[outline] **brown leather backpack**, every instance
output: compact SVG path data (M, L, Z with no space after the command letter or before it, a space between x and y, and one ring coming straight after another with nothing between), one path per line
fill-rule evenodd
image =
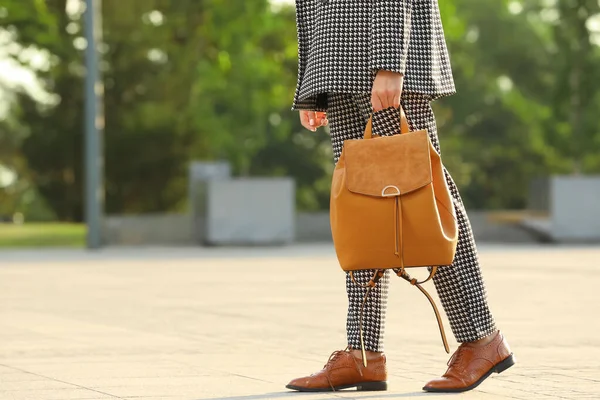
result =
M372 136L372 117L368 122L364 135L364 140L356 139L345 141L341 156L334 170L331 191L330 218L335 249L342 269L350 272L355 283L353 270L377 269L374 276L365 287L368 288L363 304L363 309L370 291L383 275L384 269L393 269L397 275L408 281L426 295L435 312L445 349L449 351L441 319L434 301L421 285L433 278L439 266L451 266L455 254L458 235L458 228L452 198L446 181L440 156L432 145L427 130L410 131L404 114L401 110L401 134L383 137ZM414 267L430 267L429 278L420 282L408 275L405 269ZM361 310L360 327L363 361L366 366L362 328L363 314Z

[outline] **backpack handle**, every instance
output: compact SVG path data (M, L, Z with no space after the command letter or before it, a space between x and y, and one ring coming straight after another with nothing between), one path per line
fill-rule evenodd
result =
M401 134L410 132L410 128L404 111L402 105L400 108L400 128L401 126L400 132ZM372 135L372 122L373 114L371 114L367 123L364 134L364 139L370 139L377 135Z

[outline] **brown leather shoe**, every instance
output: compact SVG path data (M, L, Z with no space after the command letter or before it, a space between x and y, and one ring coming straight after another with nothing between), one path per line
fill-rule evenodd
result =
M382 353L377 359L369 359L366 368L362 363L361 358L356 358L347 348L346 350L333 352L328 361L321 371L310 376L296 379L291 381L286 387L290 389L305 392L314 392L335 391L355 387L359 391L380 391L387 390L387 377L386 358Z
M426 384L423 390L430 392L462 392L470 390L476 387L494 372L500 373L514 365L516 360L507 343L503 335L497 331L495 338L488 344L484 346L477 346L470 343L463 343L452 356L448 363L449 367L447 371L441 378L433 380Z

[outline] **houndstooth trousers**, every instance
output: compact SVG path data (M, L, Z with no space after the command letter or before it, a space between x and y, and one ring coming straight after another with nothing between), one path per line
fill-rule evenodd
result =
M455 205L459 229L458 243L453 266L440 268L434 278L434 283L456 339L459 342L471 342L487 336L496 330L495 323L487 304L485 287L482 279L477 252L469 220L456 186L449 173L445 171L446 177ZM357 94L329 94L327 112L335 161L339 160L344 140L361 138L367 121L372 111L370 93ZM364 309L364 321L363 326L365 350L379 352L383 351L383 343L390 273L388 269L384 276L370 294ZM414 93L403 93L402 102L411 130L426 129L436 150L440 151L435 118L430 105L430 97L422 94ZM348 344L351 348L360 349L359 324L360 309L366 290L352 281L347 273L346 286L349 303L347 322L347 332ZM399 132L399 111L391 108L374 114L373 119L373 133L380 135L391 135ZM355 271L354 276L358 283L367 284L375 270Z

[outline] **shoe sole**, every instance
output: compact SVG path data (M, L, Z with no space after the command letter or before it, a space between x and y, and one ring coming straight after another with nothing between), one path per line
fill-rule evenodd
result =
M387 391L387 382L383 381L376 381L374 382L365 382L347 385L343 385L334 387L322 388L307 388L291 385L287 385L286 388L294 390L301 392L329 392L352 388L356 387L356 391Z
M426 386L422 389L427 392L448 393L455 393L468 391L473 389L478 386L494 372L499 374L503 372L514 365L516 361L514 354L510 353L512 354L492 368L477 381L473 384L469 386L464 388L448 389L443 389L428 387Z

